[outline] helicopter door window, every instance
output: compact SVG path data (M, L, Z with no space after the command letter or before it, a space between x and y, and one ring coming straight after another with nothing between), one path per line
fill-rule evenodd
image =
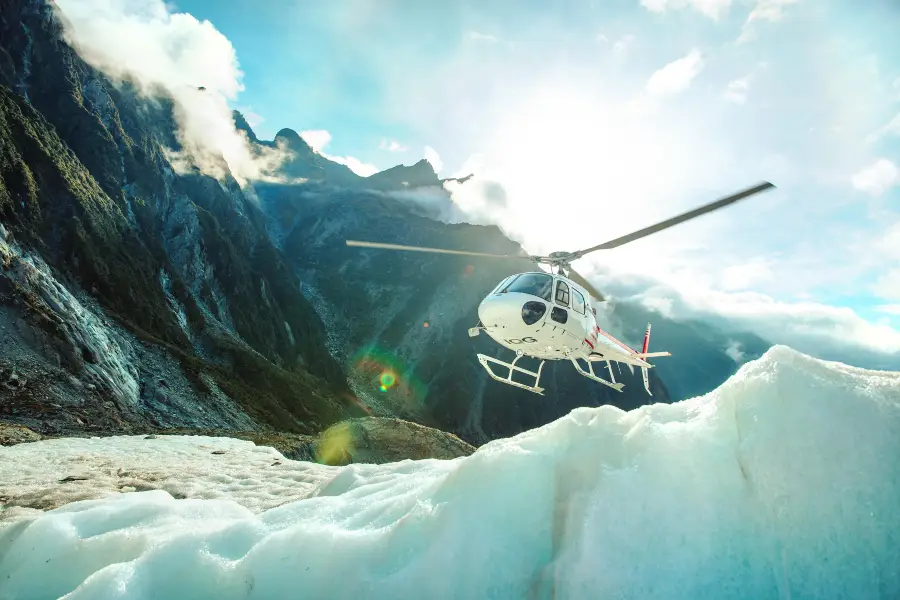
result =
M553 279L549 274L541 273L524 273L519 275L510 283L506 287L501 293L516 292L536 296L550 303L552 293Z
M580 314L585 314L585 303L583 295L576 289L572 289L572 308Z
M569 294L570 296L569 286L561 280L557 282L556 295L556 302L562 306L569 307Z

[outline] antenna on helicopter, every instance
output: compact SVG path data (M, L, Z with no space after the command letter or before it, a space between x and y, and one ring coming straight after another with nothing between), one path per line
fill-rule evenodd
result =
M345 240L348 246L475 256L488 258L526 260L540 264L550 265L551 271L555 265L559 272L582 286L599 301L605 301L605 296L600 292L572 267L570 263L596 251L615 248L658 232L710 212L714 211L761 192L776 187L772 183L765 181L754 186L673 217L598 245L573 252L553 252L546 256L521 254L508 255L404 245L350 240Z

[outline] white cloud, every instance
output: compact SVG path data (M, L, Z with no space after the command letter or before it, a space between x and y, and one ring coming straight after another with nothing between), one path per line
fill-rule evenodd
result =
M725 349L725 353L737 363L740 363L744 360L745 356L744 352L741 349L740 343L732 340L729 341L729 346Z
M871 288L873 293L878 297L885 300L896 301L900 300L900 268L895 268L888 271L881 276Z
M499 41L497 37L489 34L485 34L474 30L471 30L466 32L464 36L466 40L476 42L491 43L495 43Z
M393 153L400 152L405 152L408 148L395 140L382 139L379 145L379 149L386 150Z
M635 37L631 34L626 34L621 37L614 42L612 49L613 53L620 56L625 53L628 49L633 44Z
M757 0L757 4L750 13L742 28L741 34L736 42L743 43L751 40L756 37L756 23L764 21L773 22L777 22L783 19L786 6L794 4L800 0Z
M885 305L880 305L876 307L876 310L888 314L900 316L900 304L887 304Z
M651 95L661 97L676 95L689 88L693 79L704 69L704 62L701 52L697 49L692 49L687 55L669 63L652 74L645 86L645 90Z
M320 153L328 144L332 138L331 134L326 130L307 130L305 131L301 131L299 135L315 152Z
M443 167L443 163L438 153L434 149L427 145L424 149L424 157L432 166L436 173L439 173Z
M742 264L729 266L723 270L722 279L722 288L729 291L745 290L759 284L774 279L774 273L768 261L759 259Z
M241 182L255 178L267 178L282 160L281 152L271 149L252 150L242 132L236 131L228 101L233 100L243 89L242 76L234 49L228 39L208 21L200 21L187 13L171 13L162 0L58 0L57 5L65 15L66 37L88 63L104 72L112 79L131 79L147 96L166 94L174 99L179 141L183 147L182 152L169 154L176 168L194 164L210 176L223 177L227 169Z
M885 125L873 133L866 137L866 143L872 143L877 141L886 135L891 135L900 136L900 113L898 113Z
M892 225L878 241L876 244L875 251L887 258L900 261L900 222Z
M756 7L753 9L748 17L747 22L762 21L776 22L781 20L784 15L784 7L798 2L800 0L759 0Z
M603 45L611 43L611 51L614 55L619 56L623 55L633 42L635 38L633 34L625 34L616 39L614 42L606 35L601 33L597 35L596 40Z
M681 9L689 7L711 18L716 20L725 14L731 4L731 0L641 0L641 5L651 12L662 13L669 9Z
M900 182L900 173L897 168L891 161L881 158L874 163L862 169L852 177L852 183L855 188L868 194L874 196L880 196L892 187Z
M373 165L362 161L352 156L336 156L323 154L324 157L337 163L346 165L349 168L355 173L363 177L367 177L376 173L381 169Z
M850 308L832 306L814 302L785 302L754 292L731 293L707 290L700 293L687 295L670 290L670 296L680 301L669 312L677 317L691 317L724 318L731 326L756 333L772 343L783 343L801 351L822 357L825 350L857 349L891 353L900 353L900 332L886 324L867 321ZM654 308L654 302L645 302L641 294L635 297L650 308Z
M750 75L731 81L726 88L724 94L723 93L725 99L738 104L743 104L746 102L750 81Z
M884 128L883 132L895 135L900 136L900 112L892 118L892 119Z
M358 175L365 177L369 176L379 171L377 167L371 164L366 163L355 157L334 155L324 152L324 148L331 142L332 138L331 134L326 130L305 130L299 134L313 150L313 151L327 159L337 163L345 165Z

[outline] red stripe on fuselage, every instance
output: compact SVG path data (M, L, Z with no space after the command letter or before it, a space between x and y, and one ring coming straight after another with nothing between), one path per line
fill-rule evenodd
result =
M592 351L595 347L593 343L591 343L591 341L586 338L585 339L584 341L591 347Z

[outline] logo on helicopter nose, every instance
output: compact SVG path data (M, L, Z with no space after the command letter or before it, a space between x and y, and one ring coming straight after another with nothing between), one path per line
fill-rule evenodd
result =
M520 339L504 339L505 342L511 344L516 345L526 343L535 343L538 341L532 337L525 337Z

